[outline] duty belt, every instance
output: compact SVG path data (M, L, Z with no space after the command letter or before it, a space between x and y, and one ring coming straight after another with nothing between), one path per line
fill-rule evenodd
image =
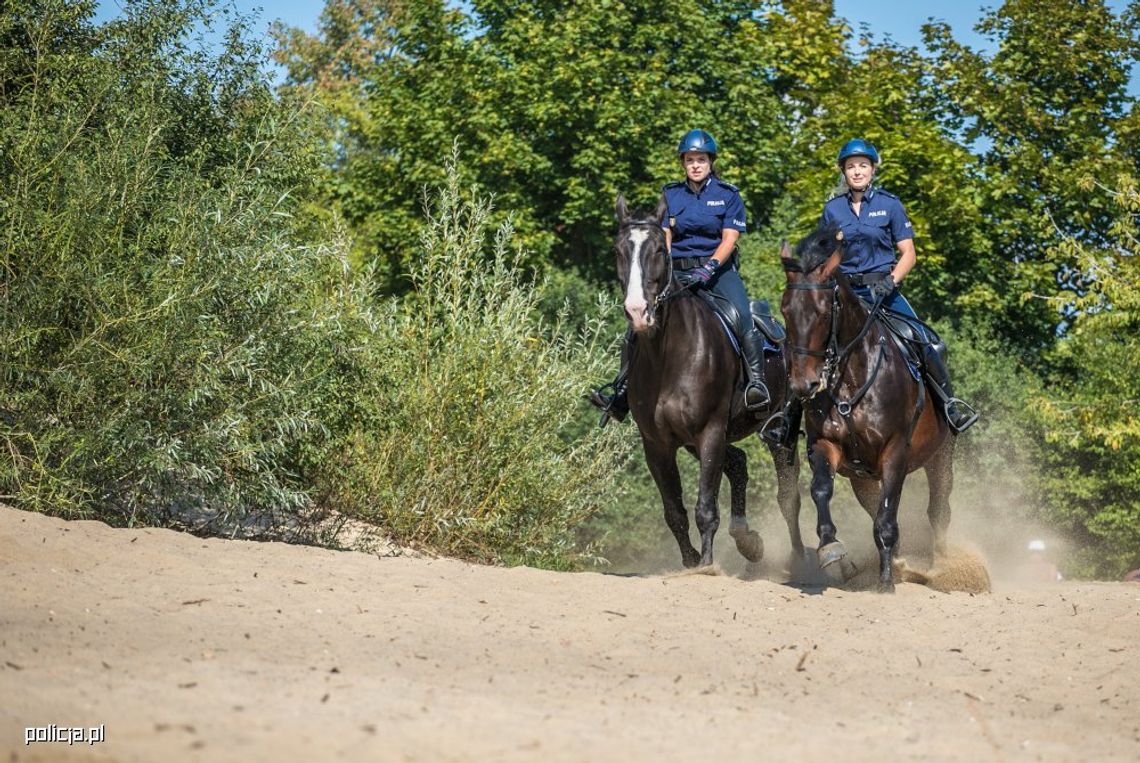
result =
M687 270L703 266L712 256L694 256L692 257L676 257L672 258L672 265L675 270ZM727 265L731 266L735 264L735 252L729 259ZM725 269L723 264L720 269Z
M888 270L881 272L874 272L850 274L847 277L851 285L857 287L863 287L883 280L891 274Z

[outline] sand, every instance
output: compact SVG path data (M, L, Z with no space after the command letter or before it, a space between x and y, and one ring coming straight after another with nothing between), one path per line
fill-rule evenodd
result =
M627 576L481 567L450 560L369 555L307 547L210 539L157 529L113 529L97 522L70 522L0 507L0 761L652 761L711 760L1140 761L1140 585L1132 583L1001 583L985 594L947 593L903 582L894 596L722 574ZM92 745L25 741L28 727L102 727L103 740Z

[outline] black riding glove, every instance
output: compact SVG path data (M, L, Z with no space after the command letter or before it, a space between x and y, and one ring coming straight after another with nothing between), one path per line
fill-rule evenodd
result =
M896 283L891 275L887 273L887 276L881 280L874 282L869 285L870 296L874 302L879 302L890 296L896 290Z
M707 285L716 274L717 264L715 260L710 258L705 264L700 267L677 273L675 278L679 286L683 289Z

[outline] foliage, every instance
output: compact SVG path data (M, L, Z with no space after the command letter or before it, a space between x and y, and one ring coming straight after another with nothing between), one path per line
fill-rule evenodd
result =
M753 216L764 216L781 179L779 165L788 148L778 126L782 108L769 77L775 54L767 21L750 1L696 5L670 0L636 3L472 2L469 16L436 0L395 3L372 0L335 0L327 5L316 37L294 30L279 31L292 83L313 89L338 123L341 160L328 189L329 203L342 210L360 236L365 260L380 259L393 279L401 271L414 239L418 185L440 177L440 160L457 137L470 181L513 213L513 223L540 264L571 265L597 279L607 269L612 204L619 190L637 204L653 201L663 183L680 175L672 149L681 133L698 123L714 133L724 148L720 160L729 178L747 187Z
M1116 14L1101 0L1060 5L1042 0L1006 0L981 20L995 52L971 51L938 22L924 27L928 53L850 29L829 4L808 0L682 4L674 0L576 4L546 0L327 0L317 35L277 28L288 85L272 90L248 19L230 15L214 0L129 0L120 19L94 26L92 0L13 0L0 17L0 353L0 495L25 507L124 522L182 523L208 530L264 528L329 516L373 521L408 542L472 558L563 565L594 552L626 560L659 540L659 501L639 459L623 462L636 437L630 426L598 432L580 394L611 375L623 319L612 295L611 208L617 191L645 206L679 173L672 150L680 132L702 125L723 143L719 170L744 193L753 230L740 241L742 272L753 296L777 300L783 286L777 246L810 230L835 183L834 152L849 136L869 137L884 153L879 183L902 198L915 225L920 263L907 280L906 294L948 337L957 391L983 410L983 421L960 441L960 488L972 498L997 481L1038 498L1036 512L1080 541L1087 575L1139 564L1136 387L1136 179L1140 174L1140 108L1125 90L1140 47L1140 2ZM768 477L752 493L767 503ZM444 188L426 208L423 191Z
M262 54L235 31L215 55L188 45L189 30L209 19L199 4L134 3L125 19L101 28L90 26L91 3L20 2L4 17L0 141L4 144L0 205L2 393L0 397L0 490L19 507L126 522L176 521L197 526L232 527L267 509L270 521L306 507L306 490L292 467L300 444L323 432L312 400L325 375L324 342L343 320L335 293L345 265L326 249L297 246L289 239L291 202L281 188L301 185L319 157L310 147L303 108L275 99L257 69Z
M1136 144L1126 141L1129 72L1140 48L1140 13L1134 8L1118 17L1100 0L1059 5L1045 0L1008 0L982 20L977 29L998 44L997 53L988 57L954 41L944 23L924 27L926 43L936 52L931 63L935 98L945 98L947 124L962 131L966 145L981 147L979 208L993 243L980 287L969 298L992 310L994 324L1008 342L1021 348L1030 363L1041 357L1067 319L1070 306L1048 300L1059 290L1079 292L1081 286L1072 262L1045 256L1067 237L1096 246L1105 243L1112 221L1110 196L1099 185L1076 182L1083 177L1112 178L1135 163Z
M1085 572L1108 574L1140 565L1140 474L1135 465L1140 462L1140 309L1140 245L1137 238L1140 198L1135 177L1124 175L1111 193L1116 204L1116 220L1110 229L1113 240L1101 248L1067 237L1052 254L1052 259L1075 263L1087 288L1075 303L1078 314L1073 328L1055 349L1055 365L1070 372L1060 376L1057 386L1038 396L1039 413L1049 442L1050 473L1045 483L1055 521L1076 537L1084 547L1101 551L1100 555L1087 554Z
M324 504L388 529L397 540L472 559L562 566L578 558L572 530L591 515L612 490L628 449L614 429L578 434L581 391L600 374L600 322L592 321L577 335L559 323L545 324L537 312L539 294L526 283L509 224L497 228L489 261L483 258L492 211L488 201L462 197L456 172L449 172L448 183L433 200L412 273L414 292L390 303L379 331L388 341L386 367L395 383L370 389L363 397L360 421L346 439L347 448L335 456L341 465L326 479Z

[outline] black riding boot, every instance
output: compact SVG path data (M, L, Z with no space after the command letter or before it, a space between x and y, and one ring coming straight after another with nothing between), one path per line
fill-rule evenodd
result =
M950 427L956 434L964 431L976 422L979 416L969 404L954 396L945 359L945 345L939 341L926 345L924 353L925 359L925 374L934 394L942 404L943 412Z
M794 462L794 456L799 435L800 425L802 417L802 402L797 398L790 396L783 409L776 413L765 422L760 431L760 435L763 440L788 452L789 463Z
M619 422L624 420L629 411L628 400L627 396L629 363L633 339L632 331L627 330L622 342L620 368L616 377L609 383L591 392L587 399L603 412L599 421L599 427L605 427L611 418ZM606 389L610 390L611 394L604 394Z
M764 380L763 336L753 325L739 339L745 363L748 380L744 394L745 408L750 411L767 408L770 403L770 395Z

